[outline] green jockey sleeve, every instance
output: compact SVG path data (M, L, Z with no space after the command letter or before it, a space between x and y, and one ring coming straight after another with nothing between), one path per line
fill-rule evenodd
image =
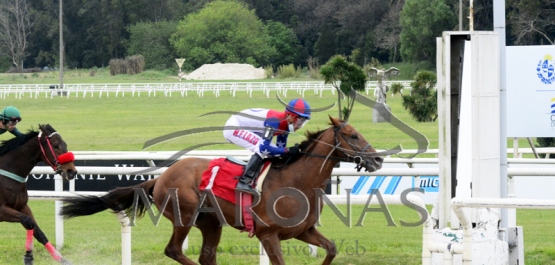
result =
M15 128L11 131L10 132L10 133L17 137L21 136L24 134L22 133L16 128Z
M18 136L20 136L24 134L22 133L16 128L14 128L14 130L10 132L12 134L17 137ZM0 135L3 134L9 130L4 129L0 129Z

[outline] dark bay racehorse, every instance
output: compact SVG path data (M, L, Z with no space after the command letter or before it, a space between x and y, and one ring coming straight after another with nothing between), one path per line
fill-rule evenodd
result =
M26 252L24 259L24 264L32 264L33 260L33 236L47 249L54 259L64 264L71 264L65 260L49 241L45 235L38 226L28 205L28 195L26 185L27 177L35 166L41 161L53 168L56 173L61 175L66 181L74 178L77 172L73 162L74 158L73 154L67 150L67 147L61 136L49 125L39 125L39 131L30 131L26 134L0 143L0 221L21 223L27 231L26 246Z
M339 161L353 162L371 172L380 169L383 160L359 132L346 122L330 117L332 127L315 133L307 133L307 139L300 144L302 152L289 163L270 169L264 181L258 203L254 200L252 211L256 221L255 234L261 242L272 264L284 264L284 260L280 247L280 241L293 238L324 248L328 252L322 264L330 264L336 254L336 246L316 229L315 225L323 204L317 204L318 198L331 174L335 164ZM141 200L134 201L136 190L145 191L153 200L158 209L163 209L163 215L174 223L173 233L165 251L166 255L182 264L196 264L183 254L182 245L193 224L201 231L203 239L199 262L203 264L217 264L216 259L217 247L221 237L223 220L238 229L244 229L245 225L235 220L241 211L235 205L218 197L206 199L199 190L202 174L208 167L210 160L198 158L187 158L177 162L168 168L160 177L132 187L118 188L101 197L85 196L68 199L62 209L62 215L67 218L92 214L108 209L118 212L123 211L131 212L134 206L140 215L145 213L149 203ZM171 202L162 208L171 191L177 193L178 209L174 209ZM216 211L197 210L202 205L206 209L219 209Z

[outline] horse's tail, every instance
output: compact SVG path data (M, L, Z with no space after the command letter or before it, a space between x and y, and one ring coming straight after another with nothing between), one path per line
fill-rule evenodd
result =
M150 201L152 201L152 190L158 178L153 179L134 186L117 188L102 196L86 195L81 195L77 197L63 199L64 204L60 213L65 219L94 214L105 210L110 209L115 213L122 211L124 211L129 215L133 208L136 189L141 189L145 191ZM143 215L148 208L150 208L150 204L148 205L144 204L142 199L139 199L136 206L137 214L139 217Z

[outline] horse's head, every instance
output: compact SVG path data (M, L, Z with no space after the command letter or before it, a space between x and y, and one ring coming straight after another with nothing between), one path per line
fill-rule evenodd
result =
M372 172L378 170L382 167L383 157L379 156L376 151L355 128L346 122L330 117L331 122L335 135L335 143L338 154L353 163L357 164L357 169L360 170L363 166L368 172Z
M52 167L56 172L62 176L64 180L72 180L76 176L77 172L74 163L74 156L72 152L68 152L66 144L60 135L49 125L39 125L39 143L42 153L41 160Z

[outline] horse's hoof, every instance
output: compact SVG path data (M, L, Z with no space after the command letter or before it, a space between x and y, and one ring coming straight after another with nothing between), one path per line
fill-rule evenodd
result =
M61 264L64 265L72 265L72 264L71 262L67 260L62 257L60 261Z
M25 265L32 265L33 263L34 258L33 257L32 253L27 252L24 256L24 259L23 260Z

